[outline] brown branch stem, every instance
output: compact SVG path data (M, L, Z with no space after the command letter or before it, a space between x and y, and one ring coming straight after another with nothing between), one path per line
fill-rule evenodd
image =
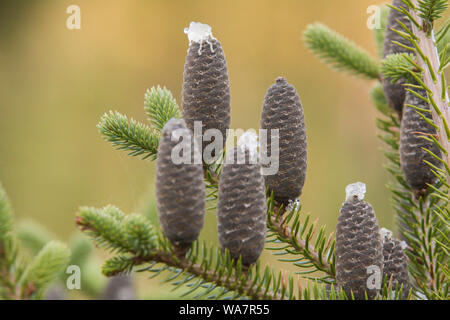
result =
M333 269L330 264L326 261L321 260L319 255L311 244L307 244L305 240L298 237L293 236L292 230L285 222L283 216L285 210L283 206L280 210L280 208L274 207L274 214L270 216L269 227L278 234L278 236L285 240L285 242L290 244L295 250L301 253L307 257L314 265L318 269L328 274L331 278L335 279L335 273ZM281 212L277 211L281 210Z
M139 265L148 262L157 262L162 263L168 266L184 270L184 271L201 278L207 282L215 283L220 286L236 292L243 296L246 296L255 300L278 300L287 299L287 296L282 297L279 293L275 293L270 290L266 292L265 288L258 286L253 277L247 277L244 282L240 279L236 278L236 276L229 276L225 274L220 274L211 270L207 270L200 264L195 264L186 259L179 260L169 253L164 251L157 251L154 253L145 257L137 257L133 258L136 265Z
M424 84L432 91L428 93L429 99L435 102L440 112L440 116L432 106L431 110L433 121L439 128L438 134L440 143L447 152L445 156L446 163L450 166L450 141L445 129L444 122L445 120L449 126L450 124L450 116L449 97L447 92L445 92L445 96L442 97L443 90L446 90L441 82L441 74L443 71L439 72L440 68L440 61L432 30L429 34L432 36L427 35L427 33L423 28L419 28L412 22L413 32L418 37L418 48L422 51L423 55L429 59L429 65L423 58L421 54L417 55L418 65L424 70L423 77ZM425 24L422 18L418 16L416 10L411 10L411 15L420 25L424 26ZM418 5L418 0L411 0L412 3L417 9ZM434 74L436 80L433 80L432 74ZM450 180L448 176L446 180Z

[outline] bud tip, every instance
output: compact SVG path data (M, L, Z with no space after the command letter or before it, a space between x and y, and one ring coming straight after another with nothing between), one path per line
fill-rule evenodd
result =
M195 42L200 43L204 41L206 41L210 39L214 39L211 28L209 25L198 22L191 22L189 26L189 27L184 29L184 33L188 35L189 42Z
M351 200L356 196L359 200L363 200L366 192L366 186L364 183L360 182L355 182L357 183L354 183L347 185L346 190L346 201Z
M281 83L285 83L287 82L285 78L280 76L280 78L279 76L276 80L276 83L281 84Z

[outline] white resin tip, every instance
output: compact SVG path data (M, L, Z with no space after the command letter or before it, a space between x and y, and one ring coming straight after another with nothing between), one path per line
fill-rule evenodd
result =
M380 236L382 240L391 240L393 235L392 231L388 230L390 229L385 228L381 228L379 231Z
M191 22L189 26L189 27L184 29L184 33L188 35L189 42L195 42L200 43L214 38L212 34L212 30L210 26L206 24L203 24L199 22Z
M346 190L346 200L352 200L356 195L359 200L363 200L366 192L366 186L365 184L360 182L355 182L357 183L354 183L347 185Z
M300 200L298 199L294 199L296 200L289 200L288 203L287 207L287 211L291 211L295 208L297 211L300 207Z
M250 159L255 162L258 156L258 136L255 132L249 131L245 131L238 140L237 145L241 152L245 153L246 150L248 150L250 155Z
M407 243L405 241L401 241L400 244L400 245L403 251L404 250L407 248Z

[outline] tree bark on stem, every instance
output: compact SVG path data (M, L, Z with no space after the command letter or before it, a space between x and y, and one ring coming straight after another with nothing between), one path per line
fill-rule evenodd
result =
M428 93L429 100L435 103L439 111L438 113L431 105L431 112L434 124L439 128L438 133L438 141L446 151L445 158L446 163L450 168L450 141L444 125L444 119L450 126L450 118L449 97L445 87L443 89L442 76L442 72L439 72L440 66L440 60L435 41L433 30L430 30L430 35L428 35L424 27L426 25L423 19L419 17L416 10L411 10L411 15L418 23L423 28L418 28L413 22L412 24L413 32L417 37L418 48L421 50L423 55L429 59L426 62L421 54L417 54L418 64L424 71L423 76L423 80L426 86L432 91ZM417 8L419 4L417 0L411 0L411 3ZM446 181L450 181L448 175Z

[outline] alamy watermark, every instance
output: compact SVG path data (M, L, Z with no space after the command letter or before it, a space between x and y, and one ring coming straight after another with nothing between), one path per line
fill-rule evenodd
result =
M372 289L380 290L381 288L381 278L382 276L380 267L376 265L372 265L368 267L367 267L366 271L369 276L366 281L366 285L369 290Z
M69 16L66 20L66 27L70 30L77 30L81 29L81 10L79 6L77 5L69 5L66 10L66 13L70 15Z
M80 290L81 288L81 268L77 265L69 265L66 270L66 274L70 275L67 278L66 282L66 286L68 290Z
M378 30L382 28L381 23L381 7L378 5L372 5L367 8L366 13L369 14L369 18L367 20L366 24L369 30L373 30L376 29Z

